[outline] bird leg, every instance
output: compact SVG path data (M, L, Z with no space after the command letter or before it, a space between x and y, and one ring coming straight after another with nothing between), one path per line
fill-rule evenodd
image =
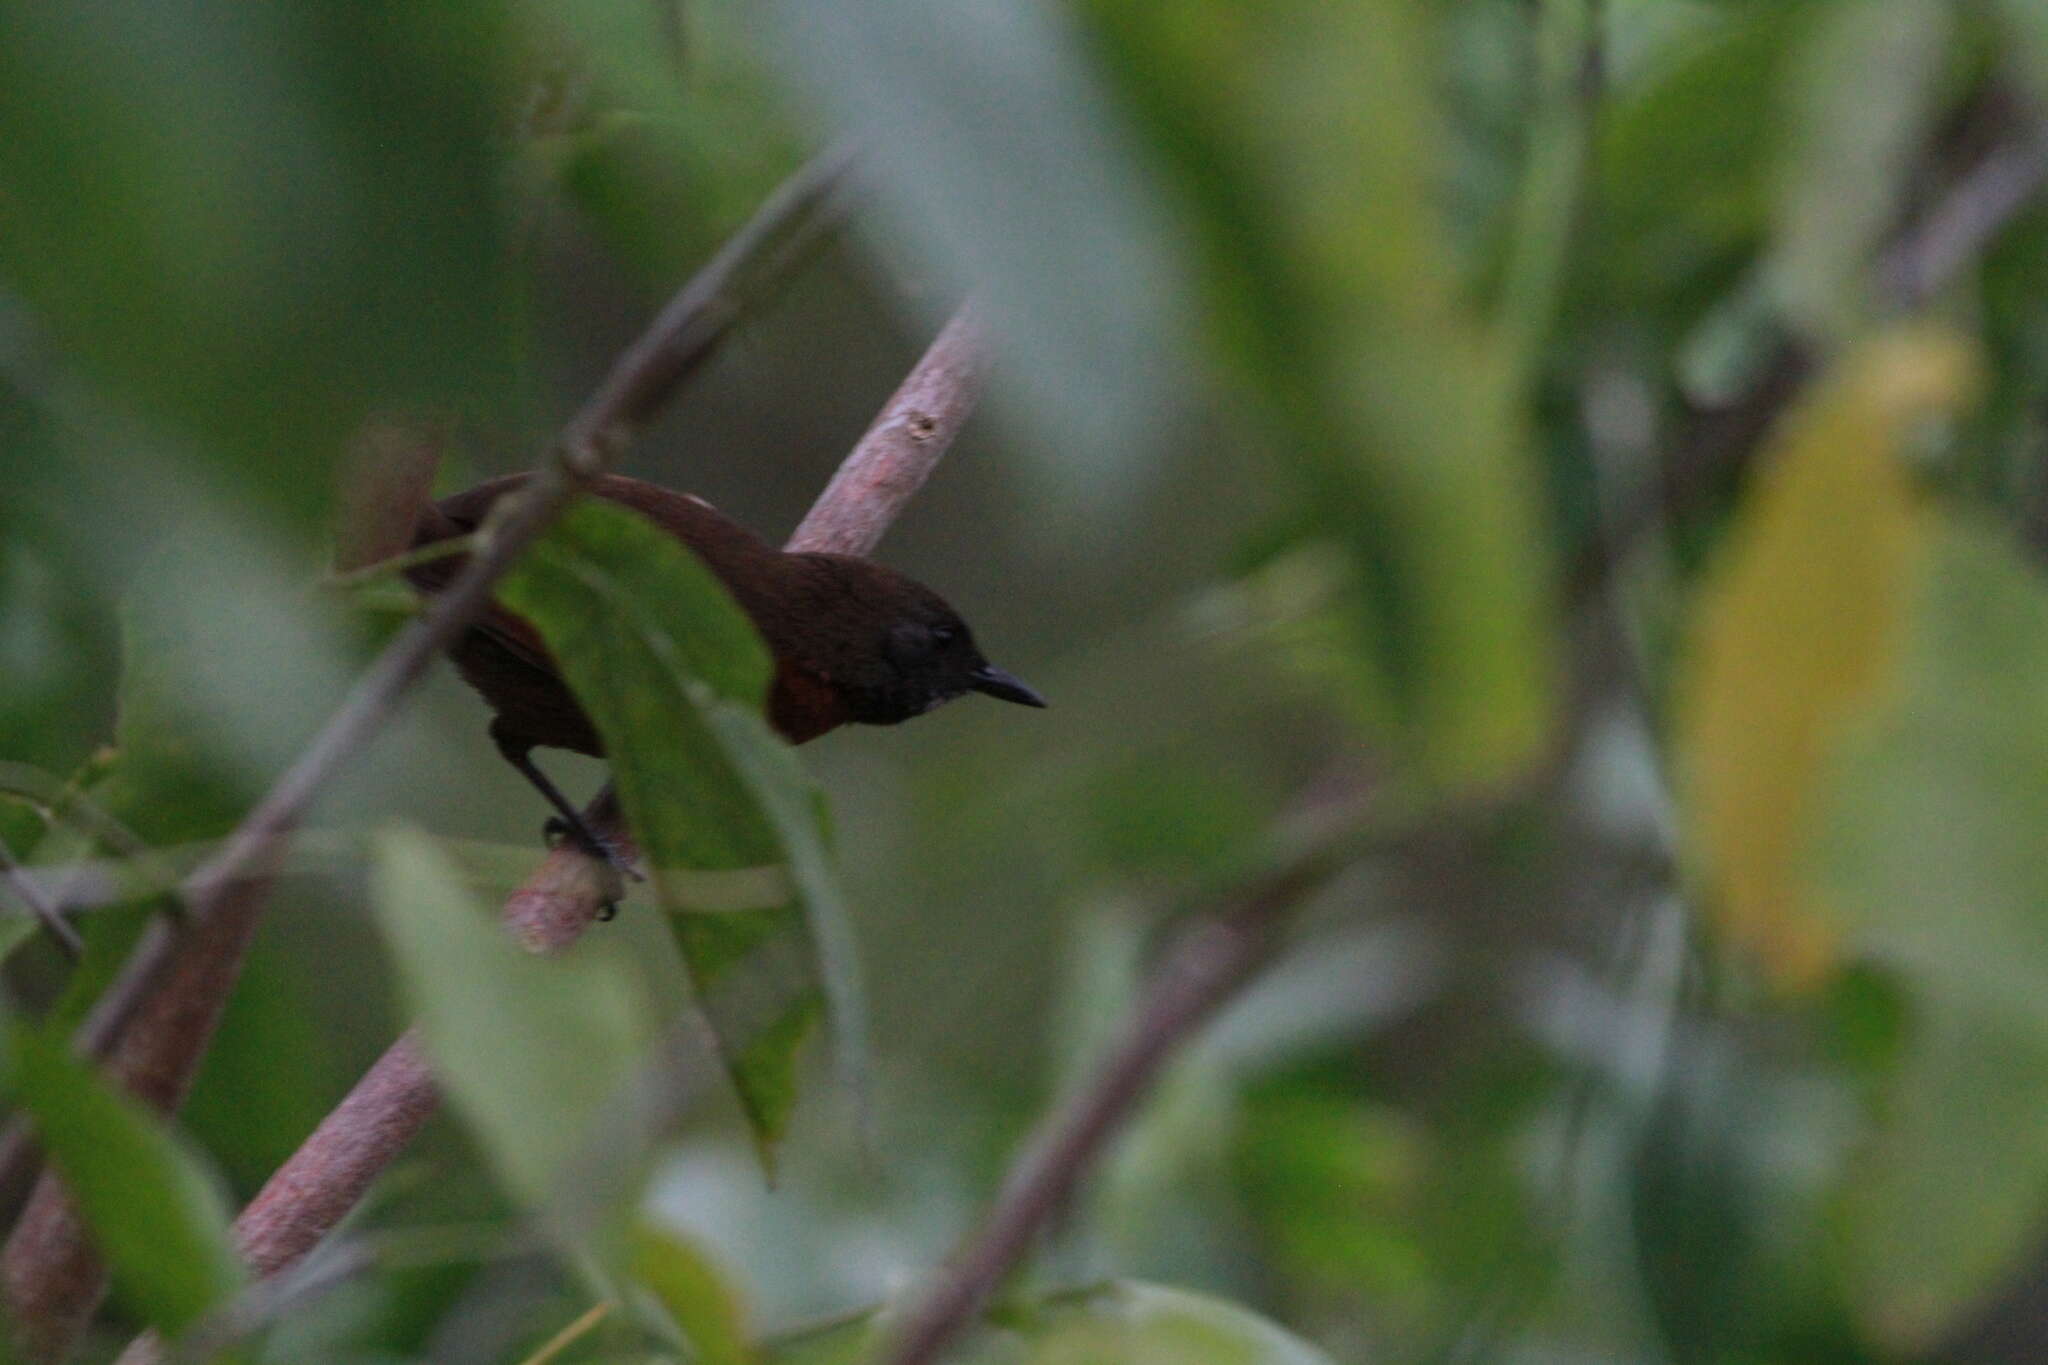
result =
M642 879L613 846L590 829L581 814L531 758L532 742L509 732L500 719L494 719L489 728L489 734L502 756L519 771L558 813L543 825L544 835L552 841L566 836L586 855L610 867L622 876L636 881ZM617 908L615 900L607 899L600 908L599 918L609 920L616 915Z

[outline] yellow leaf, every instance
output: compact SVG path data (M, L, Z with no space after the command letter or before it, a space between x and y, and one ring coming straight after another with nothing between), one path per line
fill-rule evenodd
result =
M1714 915L1726 937L1754 953L1781 986L1808 986L1833 963L1838 922L1807 874L1807 850L1816 825L1821 778L1848 725L1880 699L1894 669L1926 530L1900 447L1912 422L1958 407L1972 386L1974 360L1963 343L1945 332L1899 328L1852 352L1774 435L1738 524L1709 576L1690 631L1679 695L1677 752L1693 850L1708 882Z

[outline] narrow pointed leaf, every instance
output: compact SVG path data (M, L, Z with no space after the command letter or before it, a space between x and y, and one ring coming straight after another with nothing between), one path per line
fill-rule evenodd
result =
M704 1250L687 1239L644 1223L634 1232L632 1265L636 1278L654 1293L667 1313L682 1330L702 1365L747 1365L757 1357L747 1336L744 1304L723 1270Z
M160 1119L109 1086L72 1057L63 1039L21 1030L11 1040L14 1083L35 1124L37 1136L63 1178L110 1269L116 1293L130 1310L172 1336L223 1304L243 1286L247 1277L230 1235L226 1199L210 1174Z
M1441 217L1434 159L1446 135L1430 72L1433 8L1404 0L1333 6L1302 0L1265 9L1254 24L1228 3L1162 6L1131 0L1091 0L1086 9L1124 95L1143 110L1209 257L1213 332L1279 429L1274 446L1312 521L1347 558L1341 626L1357 694L1416 779L1435 787L1491 783L1529 763L1547 741L1554 707L1551 575L1535 510L1539 498L1512 375L1471 303Z
M585 1154L605 1105L618 1101L645 1036L634 986L613 964L582 955L546 961L521 950L465 888L453 863L424 834L399 828L378 838L372 885L378 917L438 1076L482 1146L516 1195L535 1208L549 1205L562 1193L558 1183L568 1164Z

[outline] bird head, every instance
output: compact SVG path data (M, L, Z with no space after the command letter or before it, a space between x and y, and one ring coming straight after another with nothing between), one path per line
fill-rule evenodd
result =
M938 595L909 577L868 560L843 555L791 555L804 579L803 628L792 641L770 640L778 652L830 682L853 722L881 725L899 723L973 691L1026 706L1045 707L1045 699L1021 680L987 661L960 615Z

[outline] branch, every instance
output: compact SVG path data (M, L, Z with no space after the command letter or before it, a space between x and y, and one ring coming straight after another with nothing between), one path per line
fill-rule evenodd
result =
M1236 906L1192 928L1172 947L1114 1045L1085 1085L1042 1120L978 1232L967 1240L896 1329L890 1348L876 1357L893 1365L928 1365L965 1329L1051 1217L1063 1205L1166 1065L1269 956L1291 911L1335 872L1334 845L1325 847L1238 896Z
M961 306L879 412L785 545L788 551L869 555L946 453L980 401L986 375L987 355L981 328L971 302ZM534 952L554 952L567 945L587 927L605 897L596 870L573 846L564 844L505 905L505 920L517 939ZM609 786L583 814L588 827L619 844L628 859L635 853Z
M437 1110L439 1095L416 1035L409 1030L381 1056L243 1211L233 1226L239 1251L256 1276L269 1276L297 1261L350 1212L361 1195ZM132 1351L122 1359L147 1359Z
M1677 519L1748 465L1781 414L1790 406L1819 362L1808 347L1787 338L1762 363L1762 380L1738 404L1696 414L1682 434L1660 477L1648 481L1614 518L1605 532L1590 539L1567 568L1565 589L1570 602L1586 602L1610 580L1641 538L1660 522ZM1877 264L1877 287L1888 304L1899 312L1921 309L1968 268L2048 182L2048 125L2037 125L1992 149L1923 217L1896 240Z
M800 169L668 304L613 366L596 392L569 421L512 510L451 583L378 657L333 716L210 860L194 872L183 888L190 923L179 933L157 922L81 1030L76 1044L92 1056L119 1042L109 1069L115 1078L166 1110L174 1108L204 1053L269 890L280 846L328 778L385 724L404 693L489 602L495 583L576 494L581 479L603 470L661 404L709 358L742 310L844 216L848 154L834 151ZM52 1175L44 1175L0 1257L0 1279L23 1337L39 1360L67 1355L104 1292L104 1271L89 1249L88 1233Z
M1957 277L2040 190L2048 174L2048 124L1990 151L1921 223L1918 230L1897 243L1880 266L1882 287L1902 308L1922 305L1944 285Z
M257 1275L273 1275L297 1262L338 1224L439 1107L439 1089L411 1031L394 1043L246 1207L234 1226L239 1248ZM792 539L788 548L860 553L873 549L944 454L976 405L984 369L978 332L964 308L937 338L841 466ZM593 861L566 843L552 851L507 902L502 915L514 936L533 952L550 953L566 949L591 925L603 898L601 871ZM584 812L587 822L624 843L621 852L632 857L630 841L620 828L617 806L608 788ZM159 1365L164 1356L154 1335L144 1335L120 1357L119 1365Z
M760 210L674 298L614 365L596 393L570 421L505 520L424 613L395 638L308 747L229 837L220 853L193 873L184 892L195 918L259 865L264 849L292 830L324 780L384 723L407 688L488 603L493 585L574 496L579 479L600 471L675 388L708 359L746 302L777 278L827 229L843 219L847 156L834 152L809 164L778 188ZM168 935L152 935L109 993L107 1018L81 1041L82 1050L99 1052L152 987L173 948Z
M988 358L977 318L970 303L961 307L883 408L787 543L788 550L871 555L904 503L917 492L979 402Z
M1248 894L1237 909L1194 929L1171 953L1115 1046L1086 1085L1043 1121L987 1218L895 1330L890 1348L877 1357L891 1365L929 1365L964 1330L1056 1210L1063 1205L1168 1060L1261 964L1273 946L1286 910L1315 888L1330 872L1322 860L1311 860ZM1973 259L2048 177L2048 140L1990 154L1885 260L1886 283L1898 307L1918 307ZM1678 467L1688 490L1704 489L1721 467L1749 459L1810 368L1808 357L1790 346L1755 394L1733 411L1708 416L1691 434ZM1576 566L1573 587L1582 593L1606 577L1617 558L1604 549L1597 560ZM1639 524L1654 519L1654 505Z

